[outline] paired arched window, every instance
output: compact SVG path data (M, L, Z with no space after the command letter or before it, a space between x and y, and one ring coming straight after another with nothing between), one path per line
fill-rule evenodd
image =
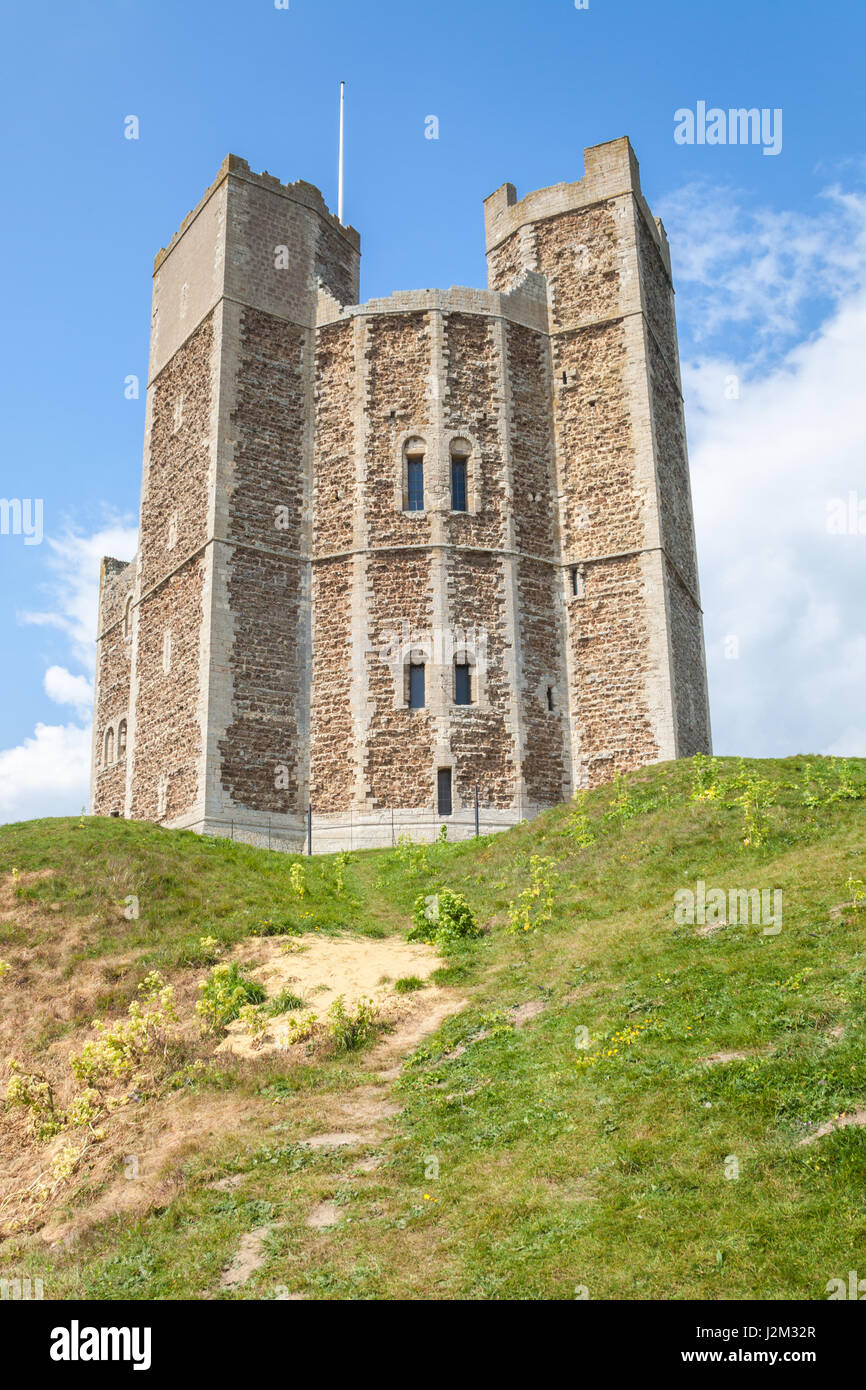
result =
M479 484L477 451L467 437L455 437L449 444L448 461L450 476L440 480L438 463L432 468L432 481L427 475L428 452L425 438L411 434L403 443L400 456L401 477L396 500L405 512L425 512L430 504L432 487L437 498L441 486L448 489L445 496L450 498L450 511L457 513L465 513L476 510Z
M103 745L103 766L107 767L124 758L127 752L127 737L128 725L126 717L118 722L116 738L114 726L110 725L105 731Z

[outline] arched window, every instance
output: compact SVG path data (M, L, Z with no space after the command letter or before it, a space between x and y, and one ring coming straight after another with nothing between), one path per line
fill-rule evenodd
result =
M426 447L425 441L419 437L413 437L406 441L403 451L403 509L410 512L425 511L425 487L424 470Z
M114 762L114 734L113 730L110 726L106 731L104 739L104 764L106 767L110 765Z
M451 470L451 510L457 512L467 512L469 508L469 468L471 452L471 447L467 440L460 439L452 442L450 448Z
M123 719L119 722L117 749L118 759L124 758L126 754L127 744L127 720Z
M473 670L467 655L457 657L454 667L454 701L456 705L467 706L473 704Z
M426 697L425 664L421 661L411 661L407 667L407 704L410 709L423 709L426 705Z

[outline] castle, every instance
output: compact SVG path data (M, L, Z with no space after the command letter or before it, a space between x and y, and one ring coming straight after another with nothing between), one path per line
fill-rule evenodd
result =
M637 160L625 137L585 150L585 177L522 197L507 183L484 202L489 289L422 290L359 304L360 235L329 212L319 191L303 181L285 185L233 155L155 263L139 550L133 561L103 560L100 590L91 810L287 849L335 850L394 843L395 837L432 838L444 822L453 837L502 828L639 765L710 751L708 699L670 260L665 233L642 197Z

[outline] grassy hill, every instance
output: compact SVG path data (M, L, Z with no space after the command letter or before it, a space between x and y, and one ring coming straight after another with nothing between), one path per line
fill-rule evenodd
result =
M0 1138L0 1273L43 1280L46 1298L362 1298L823 1299L828 1281L861 1264L866 1224L866 761L794 758L781 761L693 760L644 770L497 837L303 860L144 825L85 817L0 827L0 1059L0 1097L11 1082ZM195 1005L213 968L238 963L238 981L262 980L261 963L313 949L399 945L410 930L415 899L447 889L465 896L484 935L436 944L441 965L428 977L382 980L377 1018L352 1030L330 1014L279 1050L255 1048L255 1018L297 1019L310 999L253 1002L246 1055L226 1050L224 1028L202 1032ZM684 920L683 892L782 890L782 919L739 922ZM148 1003L138 987L156 970Z

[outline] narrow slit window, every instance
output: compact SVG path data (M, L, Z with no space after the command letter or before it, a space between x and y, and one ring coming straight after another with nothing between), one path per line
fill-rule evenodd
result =
M548 711L553 711L554 707L553 687L547 687L546 695Z
M118 732L118 743L117 750L119 759L125 757L127 749L127 721L124 719L120 721Z
M465 512L467 508L467 459L463 456L453 456L451 464L452 511Z
M438 815L443 816L452 814L452 773L450 768L438 770L437 780L438 800Z
M584 597L584 582L578 566L571 567L571 592L574 597Z
M457 662L455 666L455 704L465 706L472 704L471 668L468 662Z
M412 456L407 458L407 511L424 511L424 461L423 456Z
M423 663L411 663L409 667L409 707L413 709L420 709L425 707L425 667Z

